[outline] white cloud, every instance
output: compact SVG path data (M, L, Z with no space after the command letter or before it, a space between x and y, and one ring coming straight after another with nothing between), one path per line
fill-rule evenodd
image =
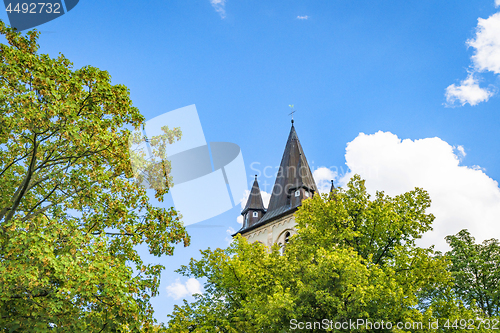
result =
M447 102L447 106L452 106L456 100L463 106L467 103L473 106L481 102L486 101L495 94L494 90L479 87L477 73L490 71L496 74L500 74L500 11L486 19L478 18L478 23L475 37L467 41L467 45L475 49L470 61L472 61L471 70L467 78L460 83L459 87L454 84L447 87L445 94ZM495 0L496 7L500 6L500 0Z
M465 150L463 146L460 145L457 147L456 148L461 156L461 157L465 157L466 155Z
M392 196L412 190L416 187L421 187L429 192L432 202L429 212L436 216L433 226L434 230L425 234L419 242L421 246L436 245L436 249L443 251L449 249L443 237L451 234L455 234L462 229L468 229L478 241L494 238L500 239L500 190L496 181L487 176L481 168L461 166L459 158L454 152L454 147L437 137L417 140L402 140L392 133L380 131L371 135L360 134L346 147L346 163L352 171L340 180L344 185L355 172L365 179L368 191L372 194L377 190L383 190L387 194Z
M474 66L478 71L491 71L496 74L500 74L500 11L486 19L478 18L478 25L476 29L476 38L467 41L468 45L476 49L472 59Z
M306 16L297 16L297 19L302 20L307 20L309 18L306 14Z
M203 293L201 285L199 281L194 278L189 278L184 284L180 282L180 279L178 279L173 283L166 287L168 297L172 297L176 300L183 298L187 296L191 296L194 294L201 294Z
M327 193L330 191L331 187L331 180L335 180L336 179L338 175L336 171L331 170L326 167L321 167L313 171L313 177L320 193Z
M267 209L268 205L269 207L269 202L271 197L271 193L268 193L264 191L261 191L261 194L263 202L264 207Z
M486 101L492 96L495 95L493 91L480 87L478 82L475 78L473 73L469 73L468 78L462 81L457 87L454 83L446 88L445 96L447 102L447 106L453 106L457 100L462 106L468 103L472 106L474 106L481 102Z
M226 230L228 237L225 238L226 241L228 246L232 243L234 239L232 237L233 234L237 232L236 231L234 228L230 227Z
M216 11L221 17L223 20L226 16L226 13L225 8L226 0L210 0L210 2L213 7Z

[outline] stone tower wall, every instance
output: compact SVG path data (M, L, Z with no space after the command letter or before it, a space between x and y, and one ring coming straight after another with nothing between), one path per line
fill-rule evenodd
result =
M270 251L272 245L278 243L284 244L284 239L286 231L290 231L291 236L292 235L296 234L295 225L295 217L291 214L282 217L278 219L253 230L242 235L251 243L256 242L259 242L267 246Z

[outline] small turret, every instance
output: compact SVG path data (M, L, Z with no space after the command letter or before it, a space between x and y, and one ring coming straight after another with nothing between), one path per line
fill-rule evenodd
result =
M257 175L255 175L255 179L249 196L246 205L241 214L243 215L244 221L242 228L247 228L255 224L262 218L266 211L264 207L262 198L257 179Z

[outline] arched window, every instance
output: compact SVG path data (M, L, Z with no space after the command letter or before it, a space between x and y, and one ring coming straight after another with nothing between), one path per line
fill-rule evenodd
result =
M248 214L249 216L248 212L246 215L245 213L245 218L244 225L247 226L248 226Z
M284 235L283 242L284 243L280 242L278 243L280 248L279 251L280 251L280 255L283 255L285 251L286 247L287 243L288 244L291 234L289 231L286 231Z
M258 212L253 212L253 217L258 217Z
M296 190L295 193L295 197L299 197L300 195L300 190Z
M284 241L286 245L289 241L290 235L291 235L290 232L287 231L285 234Z

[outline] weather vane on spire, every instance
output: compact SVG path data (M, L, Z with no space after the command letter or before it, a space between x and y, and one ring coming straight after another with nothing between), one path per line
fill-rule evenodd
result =
M294 109L294 105L289 105L290 109L291 107L292 112L288 114L291 115L292 119L291 120L292 124L294 123L293 116L293 114L297 111L295 110Z

